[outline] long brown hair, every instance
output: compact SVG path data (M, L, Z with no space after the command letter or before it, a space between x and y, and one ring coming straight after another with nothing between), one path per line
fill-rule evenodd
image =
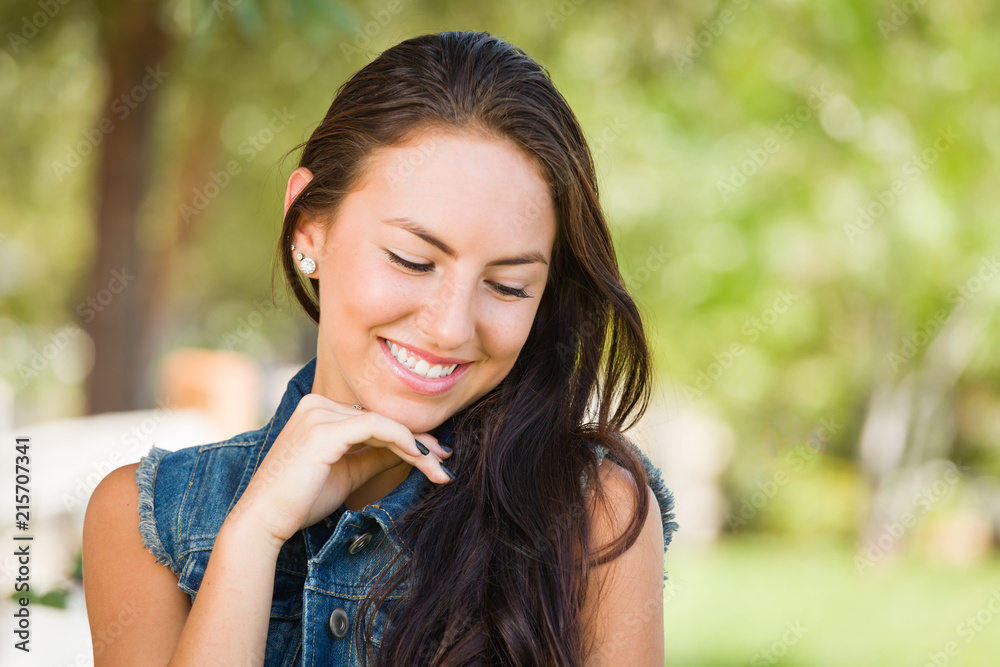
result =
M636 540L649 505L642 463L621 436L647 409L651 378L650 354L637 307L626 291L600 204L592 157L579 123L543 67L513 45L486 33L449 32L412 38L385 51L341 86L326 116L306 142L300 162L314 176L287 210L277 253L285 277L308 316L319 323L319 281L300 279L288 246L300 214L333 220L339 205L364 174L367 159L375 148L396 146L428 127L478 132L512 141L538 164L549 183L557 217L557 232L548 280L532 329L510 373L488 394L452 418L453 457L448 461L458 480L432 489L397 524L407 548L373 585L358 615L366 620L362 655L379 665L582 665L589 650L581 616L589 568L617 557ZM608 447L609 456L637 481L631 519L622 535L596 551L590 548L592 503L603 499L595 458L585 441ZM371 650L370 622L379 608L390 615L379 651ZM402 604L389 604L398 596L401 582L408 583ZM595 481L594 496L580 482L586 478Z

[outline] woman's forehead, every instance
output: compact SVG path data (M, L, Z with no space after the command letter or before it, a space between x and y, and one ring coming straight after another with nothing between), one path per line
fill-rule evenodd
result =
M548 248L555 237L555 211L548 184L541 178L535 162L511 142L467 133L427 133L402 145L381 149L371 156L364 181L350 198L367 207L379 220L402 219L418 221L420 226L433 231L478 235L481 242L493 242L539 240Z

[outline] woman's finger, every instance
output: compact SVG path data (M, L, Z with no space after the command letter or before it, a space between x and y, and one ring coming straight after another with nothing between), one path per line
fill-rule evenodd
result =
M428 433L420 433L414 434L415 439L426 447L437 456L441 459L446 459L452 455L452 450L444 447L436 437Z
M318 394L311 394L317 401L319 407L333 413L333 421L341 421L340 417L354 417L367 414L385 415L335 401ZM440 459L448 458L452 453L449 448L442 447L437 438L429 433L423 432L414 436L418 453L423 454L420 447L425 447L431 451Z
M399 458L421 469L431 481L444 483L453 479L449 471L441 465L441 457L444 453L436 439L428 434L422 434L427 444L421 443L428 451L425 455L421 450L417 440L406 427L378 413L367 412L350 418L337 422L338 439L346 443L357 443L364 444L373 449L385 449L392 452ZM356 460L361 467L352 470L352 477L356 488L380 471L393 466L390 459L385 459L383 454L377 454L372 458L358 456L365 450L359 450L348 455L353 469Z

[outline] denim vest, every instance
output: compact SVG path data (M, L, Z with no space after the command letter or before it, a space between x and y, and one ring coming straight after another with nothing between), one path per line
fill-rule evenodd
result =
M402 548L392 524L433 485L419 469L414 466L405 480L383 498L355 512L343 505L328 517L294 534L283 546L278 556L264 661L265 666L360 666L355 635L361 631L357 617L362 599L372 592L372 581L386 568L393 555ZM311 392L316 362L315 357L291 379L273 418L261 428L221 442L169 451L153 446L135 471L139 492L139 530L146 548L178 578L178 587L189 595L193 603L201 583L217 533L301 399ZM665 550L677 526L672 520L673 501L656 468L640 453L664 523ZM384 631L385 611L376 611L371 630L376 654ZM435 433L441 442L450 443L449 419ZM607 450L597 445L595 452L601 460ZM394 592L397 597L406 593L406 583ZM245 662L258 662L261 656L247 656Z

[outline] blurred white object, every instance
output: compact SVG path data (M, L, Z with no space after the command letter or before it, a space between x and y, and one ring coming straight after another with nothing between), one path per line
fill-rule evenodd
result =
M680 401L672 404L652 403L638 426L627 434L647 453L653 463L660 468L666 485L674 495L676 520L679 526L671 545L701 545L713 542L717 539L724 523L728 505L725 497L720 488L720 478L729 462L735 442L733 431L727 423L696 406L689 406Z

